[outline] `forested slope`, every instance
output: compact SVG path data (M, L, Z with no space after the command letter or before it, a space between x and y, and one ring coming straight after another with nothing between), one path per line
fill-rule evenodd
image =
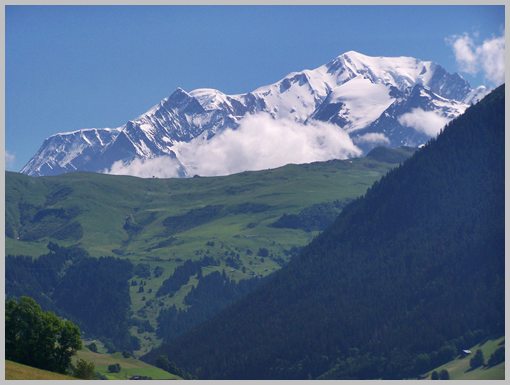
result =
M504 86L501 86L446 127L443 132L398 168L391 171L358 199L346 207L334 223L264 285L216 317L150 354L149 361L165 355L179 366L201 378L209 379L406 378L428 370L450 360L463 347L472 345L483 336L504 331Z

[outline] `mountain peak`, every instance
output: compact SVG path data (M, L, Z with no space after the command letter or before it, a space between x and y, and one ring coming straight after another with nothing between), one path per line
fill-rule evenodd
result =
M362 63L368 66L372 66L376 65L380 62L393 62L397 61L408 60L412 62L418 62L422 61L414 57L406 56L376 56L368 55L354 50L350 50L341 54L334 58L331 62L334 62L340 60L356 61L357 62Z
M175 91L167 98L173 98L185 96L190 96L189 93L182 88L181 87L177 87Z
M347 51L338 56L339 57L343 57L356 58L356 57L360 58L364 58L371 57L357 51L351 50L349 51Z
M195 105L199 105L194 97L189 93L180 87L178 87L166 100L164 103L164 108L172 108L183 109L187 108L190 104Z
M410 113L412 108L436 112L448 121L463 112L470 102L478 100L484 93L484 89L474 90L460 77L449 73L440 65L410 57L395 57L369 56L350 49L328 63L317 68L293 72L272 84L266 85L244 94L228 95L214 88L199 88L189 92L179 87L169 96L132 121L110 132L100 129L88 131L57 134L55 141L45 141L38 152L24 168L23 172L32 175L43 175L50 165L53 173L87 169L91 171L108 170L116 159L126 161L140 158L145 159L169 154L175 144L201 138L204 143L227 128L235 130L240 126L240 121L248 115L264 113L275 119L287 119L304 125L317 120L331 123L349 135L364 151L368 151L378 143L393 146L423 144L429 137L418 130L430 132L413 120L415 128L403 127L398 119L404 114ZM411 100L413 88L419 85L425 87L431 98L415 98ZM124 129L135 147L116 135ZM92 159L100 153L100 160ZM440 103L432 103L440 98Z
M190 96L195 98L205 110L214 110L219 108L223 105L229 104L228 103L227 95L220 91L216 89L208 88L201 88L193 90L189 94Z

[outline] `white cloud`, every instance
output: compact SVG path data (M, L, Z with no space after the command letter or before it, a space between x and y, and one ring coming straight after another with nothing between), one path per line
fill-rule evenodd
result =
M280 119L276 120L266 114L250 115L242 120L238 129L234 130L226 130L205 142L180 143L175 148L178 157L190 174L197 174L206 176L221 175L226 175L247 170L259 170L279 167L291 163L299 164L358 156L362 153L353 143L348 134L334 125L328 123L313 121L305 125L289 120Z
M447 38L447 42L452 46L455 56L457 62L461 71L471 74L475 74L482 71L486 79L496 85L502 84L505 80L504 78L505 66L505 41L503 35L484 40L481 44L477 45L471 36L467 34L460 35L455 35Z
M368 133L358 137L355 139L356 143L370 143L389 144L390 140L382 133Z
M168 156L161 157L143 160L144 159L135 159L130 162L116 161L109 170L104 170L105 173L117 175L130 175L145 178L149 178L154 176L164 178L178 177L180 166L179 162Z
M7 150L5 152L5 167L8 168L12 166L15 162L16 159L15 154L12 153Z
M479 48L481 52L481 65L487 79L496 85L504 83L505 79L505 41L503 36L490 40L486 40Z
M471 74L475 74L478 70L478 60L477 56L475 52L473 39L467 35L462 35L464 36L453 37L450 43L453 48L456 60L459 66L461 71Z
M405 126L410 127L431 137L436 136L440 131L448 122L449 120L446 118L433 111L425 111L420 108L414 108L408 113L401 115L398 119L399 123Z
M259 170L279 167L291 163L299 164L334 159L342 159L361 155L361 150L353 143L348 134L334 125L328 123L313 121L305 125L289 120L275 120L265 113L245 117L236 130L229 129L217 134L209 140L197 139L188 143L183 142L174 144L173 150L189 175L214 176L231 174L249 170ZM124 174L147 177L153 176L164 177L178 176L179 162L168 157L161 157L148 160L135 160L128 165L117 161L107 173Z

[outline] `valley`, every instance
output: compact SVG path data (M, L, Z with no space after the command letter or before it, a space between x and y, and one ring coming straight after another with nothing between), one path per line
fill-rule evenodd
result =
M158 317L165 317L165 325L171 320L180 324L180 334L195 323L216 312L215 307L224 306L238 296L238 281L253 282L279 269L333 220L346 204L364 193L372 183L412 154L414 150L409 148L394 149L378 148L364 158L323 162L301 165L289 165L278 169L244 173L223 177L206 177L183 179L147 179L86 173L65 174L61 176L35 178L13 173L6 173L6 254L37 257L46 253L48 241L65 247L80 246L92 257L111 256L127 260L134 265L133 276L129 281L131 324L128 331L141 342L135 354L144 354L159 344L164 336L176 335L172 327L163 327L158 333ZM224 298L204 313L204 295L211 290L222 290ZM180 280L164 292L162 287L179 269L182 273ZM175 313L195 307L191 313L177 321ZM208 276L200 290L186 300L201 279ZM214 277L213 272L226 274L223 284ZM197 265L184 269L191 261Z

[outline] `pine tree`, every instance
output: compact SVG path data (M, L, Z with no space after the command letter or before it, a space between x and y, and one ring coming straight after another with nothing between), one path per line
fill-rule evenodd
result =
M504 346L501 346L491 355L488 361L488 366L494 366L500 363L505 361L505 350Z
M474 369L484 365L485 363L485 361L483 353L480 349L478 349L475 354L475 355L470 361L470 365L471 369Z
M445 369L443 369L439 374L439 379L442 380L448 380L450 379L449 372Z

